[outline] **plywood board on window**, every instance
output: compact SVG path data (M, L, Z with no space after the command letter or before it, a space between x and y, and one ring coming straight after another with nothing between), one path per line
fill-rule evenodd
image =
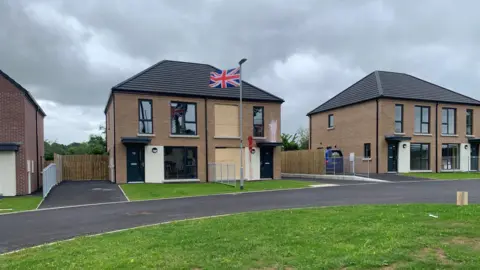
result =
M215 116L215 137L239 137L239 107L235 105L230 105L214 104Z
M215 155L216 169L216 173L217 179L220 177L227 177L225 176L233 177L234 174L236 179L240 179L240 148L216 148L215 151ZM234 169L235 174L232 173Z

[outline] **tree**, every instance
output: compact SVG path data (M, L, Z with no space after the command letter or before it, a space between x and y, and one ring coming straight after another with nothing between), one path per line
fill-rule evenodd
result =
M282 144L282 150L285 151L298 150L299 148L297 141L297 134L292 134L294 135L283 133L281 134Z
M298 142L299 149L300 149L304 150L309 149L309 129L300 127L297 133L299 135Z

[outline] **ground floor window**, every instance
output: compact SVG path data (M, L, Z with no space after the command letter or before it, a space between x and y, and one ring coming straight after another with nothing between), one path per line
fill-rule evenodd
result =
M164 162L165 178L166 180L181 179L197 179L197 147L164 147Z
M460 167L460 148L459 144L442 144L442 169L445 170L450 170L459 169Z
M430 145L426 143L412 143L411 145L410 156L410 170L429 170L430 168L430 161L429 163L430 157L430 151L429 147Z

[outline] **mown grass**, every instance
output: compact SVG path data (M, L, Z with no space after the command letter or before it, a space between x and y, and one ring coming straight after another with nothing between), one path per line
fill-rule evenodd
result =
M130 200L141 200L178 197L193 196L216 194L238 192L242 192L239 188L239 183L236 187L215 183L177 183L173 184L125 184L120 186ZM286 180L267 180L265 181L253 181L245 182L243 192L254 191L279 189L300 188L307 187L313 183L304 181Z
M355 206L274 211L247 213L224 217L178 222L92 237L82 237L74 240L13 253L0 257L0 268L5 269L222 269L456 269L480 269L480 224L478 220L480 206L474 205L459 207L452 205L384 205L380 206ZM438 218L430 217L430 213Z
M30 196L7 197L0 199L0 214L3 213L30 210L36 209L42 198L41 196L35 196Z
M406 175L421 178L435 179L442 180L452 180L473 179L480 179L480 172L441 172L439 173L407 173L403 174Z

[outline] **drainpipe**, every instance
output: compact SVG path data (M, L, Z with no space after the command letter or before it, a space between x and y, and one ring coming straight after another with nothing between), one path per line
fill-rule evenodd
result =
M38 107L37 110L35 112L35 117L36 123L35 121L36 129L36 147L37 171L36 177L37 175L37 186L36 190L39 190L40 186L40 172L43 171L43 165L42 167L40 163L39 152L39 145L38 138L39 140L38 127Z
M379 171L379 100L377 97L376 102L376 172L378 175Z
M438 172L438 102L436 102L435 120L435 172Z
M114 146L113 144L114 156L114 182L117 183L117 176L116 172L117 168L117 162L116 155L117 157L116 146L116 124L115 126L116 121L115 104L115 96L113 91L112 89L112 93L113 111L113 136L114 134L113 140Z
M208 158L208 149L209 151L208 144L208 122L207 103L207 98L204 98L204 102L205 124L205 143L206 167L206 182L209 182L209 170L208 163L209 165ZM198 168L197 169L198 171Z

